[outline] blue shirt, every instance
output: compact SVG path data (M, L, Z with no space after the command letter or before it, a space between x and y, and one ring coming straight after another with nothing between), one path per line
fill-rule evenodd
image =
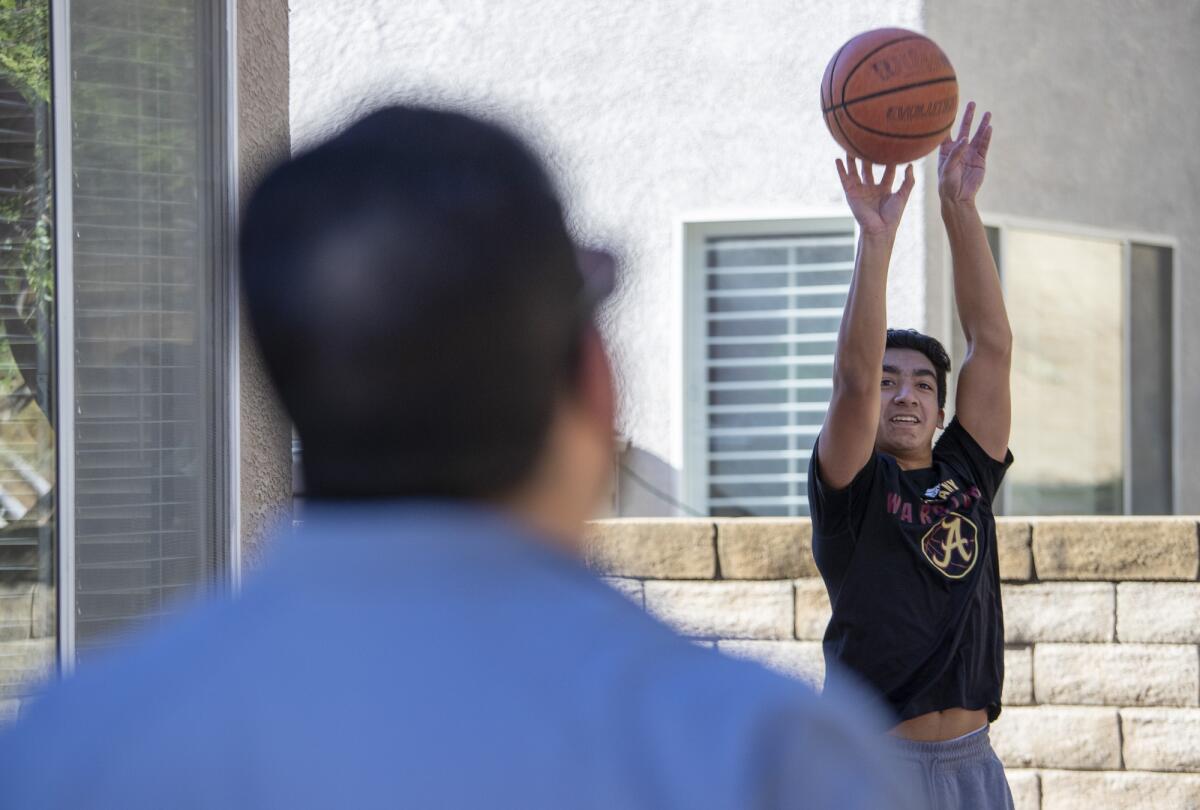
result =
M680 638L605 585L579 563L498 513L460 503L394 503L312 506L303 526L276 539L272 561L248 581L239 598L206 603L106 659L84 663L75 675L51 688L0 742L0 806L17 808L446 808L879 808L907 806L909 792L898 782L868 710L848 699L819 698L802 685Z

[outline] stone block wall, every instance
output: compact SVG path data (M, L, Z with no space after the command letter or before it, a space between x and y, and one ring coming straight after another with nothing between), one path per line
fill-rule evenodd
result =
M1004 711L991 730L995 748L1006 765L1018 810L1079 810L1095 808L1200 808L1200 535L1196 519L1178 518L1000 519L998 530L1006 634ZM587 559L614 587L685 635L818 686L824 674L820 641L829 617L829 603L811 555L811 526L807 520L745 519L615 519L593 523L586 549Z

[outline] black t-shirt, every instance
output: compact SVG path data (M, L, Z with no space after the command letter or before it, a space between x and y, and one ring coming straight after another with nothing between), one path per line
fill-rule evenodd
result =
M955 418L935 444L932 467L903 472L892 456L876 452L847 488L835 491L820 484L818 451L814 448L807 481L813 525L813 554L830 596L832 615L823 643L826 660L851 670L879 690L901 720L949 708L986 709L990 721L1000 715L1004 640L995 525L991 502L1013 457L1009 452L1004 463L991 459Z

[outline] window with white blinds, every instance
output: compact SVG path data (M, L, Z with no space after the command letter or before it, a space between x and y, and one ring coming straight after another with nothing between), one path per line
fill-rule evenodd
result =
M852 224L823 221L821 229L751 235L706 235L703 244L703 268L690 276L703 287L702 295L691 296L703 311L694 316L703 326L703 492L708 512L715 516L807 516L807 472L811 451L830 401L833 356L837 333L853 270L854 234Z
M93 0L71 3L74 243L75 478L76 648L81 656L110 642L114 634L171 613L177 598L213 583L223 567L224 369L224 300L219 212L225 195L218 72L221 63L220 4L193 0Z

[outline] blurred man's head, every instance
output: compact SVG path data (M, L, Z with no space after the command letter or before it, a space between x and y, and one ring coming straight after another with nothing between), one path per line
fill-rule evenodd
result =
M302 441L307 494L316 498L418 497L513 501L586 517L604 491L611 466L613 395L609 369L593 320L595 305L611 287L611 267L579 254L569 237L555 189L536 158L509 132L461 114L411 107L392 107L375 112L336 137L282 164L266 177L247 205L241 236L241 269L248 310L271 376Z

